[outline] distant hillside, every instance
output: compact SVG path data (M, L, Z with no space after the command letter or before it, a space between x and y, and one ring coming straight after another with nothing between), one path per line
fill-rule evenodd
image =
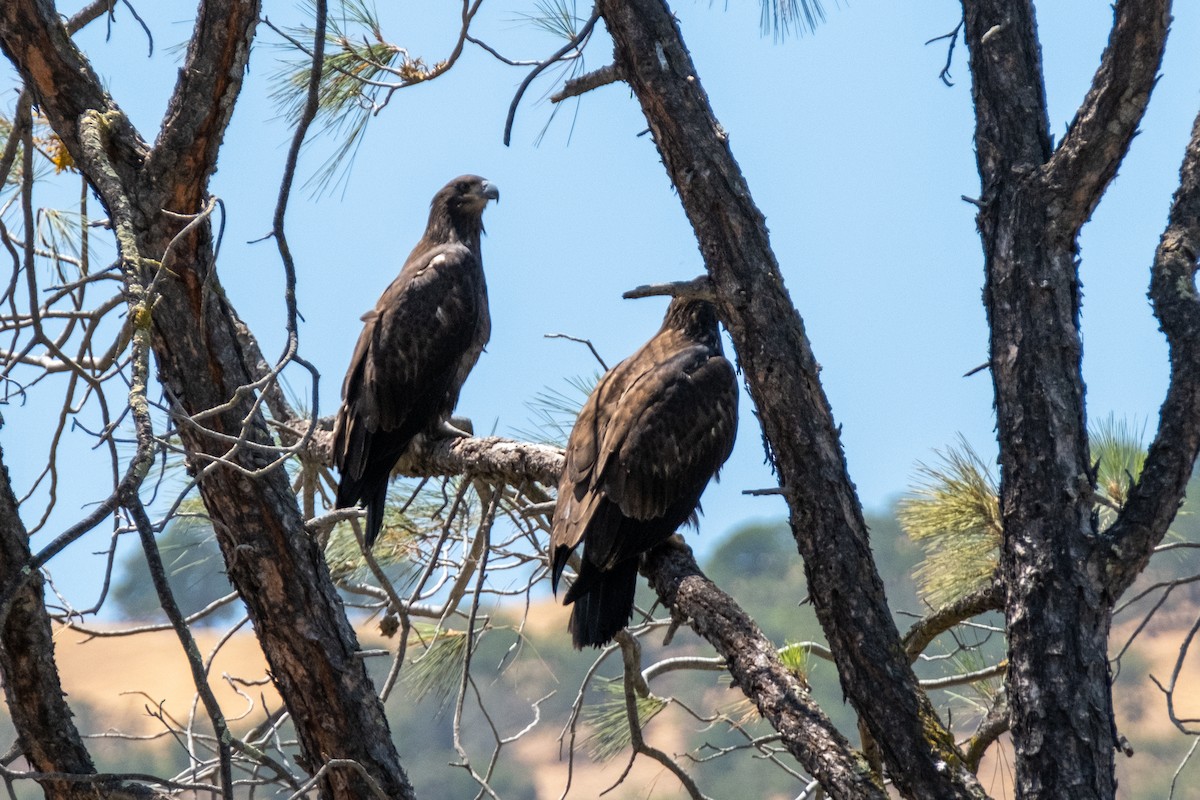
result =
M489 610L495 628L482 638L474 656L476 692L486 700L490 722L469 704L463 724L463 741L476 765L486 765L497 735L509 738L534 721L533 703L540 701L540 724L504 748L491 783L504 800L558 800L569 780L572 798L594 798L617 782L628 761L627 748L604 763L591 758L590 723L578 723L574 761L567 760L571 735L563 727L584 675L597 654L572 651L566 631L567 610L542 597L525 609L520 603ZM169 631L126 637L89 638L65 629L57 635L57 655L65 689L102 771L145 771L168 777L186 769L183 750L166 729L166 720L182 726L194 709L193 691L177 638ZM804 788L797 778L746 749L712 760L718 751L772 732L721 672L684 671L667 674L652 683L654 693L674 700L644 728L649 743L679 759L711 798L792 799ZM1118 760L1122 797L1133 800L1166 798L1172 775L1191 744L1168 721L1163 696L1147 676L1169 679L1179 648L1200 609L1200 584L1175 591L1168 613L1158 614L1123 658L1115 689L1120 728L1136 755ZM803 567L785 525L751 524L734 532L716 548L705 567L711 577L741 602L776 644L823 640L806 595ZM464 770L446 766L457 761L451 730L454 703L440 695L437 681L452 699L459 675L457 656L443 662L422 659L421 643L413 641L400 683L387 703L394 737L421 800L458 800L475 796L476 788ZM212 683L236 734L244 733L280 703L248 624L225 641L223 629L197 629L199 649L207 654L224 641L211 670ZM921 607L909 575L920 554L889 517L869 518L872 541L902 631ZM604 796L616 799L685 797L675 777L657 764L641 758L624 784ZM840 727L854 738L855 724L832 665L812 657L805 669L815 697ZM664 658L713 655L707 645L683 628L666 648L658 631L644 638L644 666ZM380 635L375 619L359 622L360 642L378 686L383 684L397 642ZM969 733L980 713L981 698L969 687L932 693L935 704L949 710L959 734ZM1177 714L1200 718L1200 653L1191 653L1183 670ZM1001 749L985 761L979 776L994 797L1004 798L1011 783L1011 754ZM620 673L619 658L612 657L599 670L586 699L590 708L618 698L601 687ZM1141 620L1144 609L1123 615L1113 635L1114 649L1124 644ZM1000 637L981 634L990 664L1002 657ZM1198 517L1187 516L1179 527L1183 538L1195 539ZM1188 786L1200 782L1200 763L1189 765L1182 778ZM41 797L35 787L21 786L20 798ZM700 716L726 715L709 723L698 722L688 709ZM918 665L919 674L933 674L941 665ZM644 586L639 605L648 609L652 600ZM779 761L797 767L786 753Z

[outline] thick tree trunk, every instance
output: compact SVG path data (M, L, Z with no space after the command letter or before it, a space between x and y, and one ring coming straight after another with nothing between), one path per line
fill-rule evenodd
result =
M1011 726L1016 754L1016 787L1018 798L1114 797L1114 730L1107 648L1114 596L1106 572L1113 542L1099 531L1094 512L1094 481L1086 427L1079 324L1080 297L1076 237L1120 165L1147 104L1161 58L1169 17L1167 0L1118 2L1112 36L1088 95L1058 148L1051 147L1038 38L1031 1L964 0L965 38L970 48L976 118L976 150L983 187L978 220L985 258L985 301L991 332L991 368L994 382L1001 469L1000 503L1003 525L1001 576L1006 588Z
M240 89L259 12L258 3L221 0L200 3L193 39L156 147L148 147L108 96L46 0L12 0L0 6L0 45L21 73L53 125L117 222L131 224L137 242L121 241L123 258L142 264L148 278L167 259L150 319L135 318L134 324L152 324L153 345L162 383L170 394L173 414L215 529L231 579L246 604L275 681L293 718L302 753L299 763L314 772L331 759L357 762L390 799L414 796L390 737L388 725L318 547L305 533L294 493L282 468L251 475L271 459L260 447L273 444L261 412L253 406L253 392L239 390L258 379L239 343L240 321L224 296L214 270L211 228L206 219L178 238L185 223L162 211L196 215L203 207L222 138ZM373 790L357 769L341 767L328 771L318 787L322 798L363 798ZM87 150L81 140L81 119L90 112L102 130L100 143ZM211 456L221 456L231 464L214 464ZM191 417L221 406L219 413Z
M727 136L715 119L671 12L661 0L603 0L600 8L615 44L615 61L640 102L665 165L694 228L745 378L757 408L789 506L792 530L804 560L810 595L836 660L845 693L878 742L891 777L904 795L925 800L983 796L911 671L873 562L860 505L848 476L835 425L818 376L818 369L800 318L785 289L762 217L730 152Z
M44 604L42 575L37 570L24 574L32 560L27 537L6 468L0 462L0 585L9 604L0 631L0 668L8 710L17 733L18 743L31 770L42 773L63 773L83 777L97 774L96 770L77 728L65 699L55 661L52 626ZM160 796L148 788L127 786L111 781L70 782L61 780L39 780L45 796L51 800L89 800Z

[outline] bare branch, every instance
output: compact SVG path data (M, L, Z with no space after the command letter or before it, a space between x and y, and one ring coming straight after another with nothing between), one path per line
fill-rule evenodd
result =
M712 301L716 301L716 290L708 275L703 275L691 280L665 283L643 285L627 291L622 295L624 299L635 299L656 296L666 296L683 298L702 299Z
M551 65L558 62L574 50L580 49L590 35L596 23L600 17L600 9L598 3L589 17L572 38L554 54L536 66L526 77L519 86L511 103L505 125L503 139L504 146L509 146L511 139L511 134L516 112L520 102L527 88L538 75Z
M1001 609L1004 599L1004 591L998 581L965 596L939 609L915 623L905 635L903 639L903 645L910 660L915 660L937 636L963 621L980 614Z
M921 680L921 686L926 690L950 688L955 686L968 685L991 678L1003 676L1008 668L1007 662L1002 662L996 665L967 673L952 675L941 678Z
M845 797L885 798L884 790L874 783L867 765L815 704L798 678L780 663L776 650L735 601L712 584L698 568L689 548L676 538L649 553L644 567L657 596L680 618L686 618L696 632L710 642L727 664L735 686L739 687L780 734L789 752L831 792Z
M1182 500L1200 447L1200 310L1195 281L1197 255L1200 251L1200 114L1195 120L1180 171L1180 185L1174 196L1166 227L1157 248L1151 273L1150 298L1170 348L1171 373L1168 391L1160 415L1158 429L1150 446L1139 481L1131 491L1123 509L1107 533L1117 545L1108 560L1110 589L1114 597L1119 596L1145 567L1156 544L1163 538Z
M551 95L550 99L552 103L558 103L570 98L580 96L595 89L623 80L619 67L615 64L611 64L599 69L568 80L560 91Z
M973 772L978 770L980 762L985 752L1001 735L1009 730L1009 713L1007 697L1007 693L1002 691L998 695L982 721L965 748L964 757L968 766Z
M1121 0L1115 4L1115 17L1109 40L1090 90L1071 125L1045 169L1045 180L1054 198L1048 209L1054 218L1050 228L1065 241L1073 241L1099 201L1123 160L1147 106L1161 63L1170 21L1170 0Z
M208 683L206 669L188 625L175 600L166 577L166 572L155 541L153 527L136 493L126 493L121 502L132 516L136 524L153 583L161 605L178 637L183 647L197 691L204 703L216 733L220 756L220 783L225 797L233 797L231 741L232 737L219 704Z
M660 750L651 746L646 742L641 726L637 702L638 696L647 697L650 693L642 674L640 642L623 629L614 638L621 648L623 667L623 685L626 714L633 750L630 766L635 755L645 755L658 762L675 775L693 800L710 800L700 790L694 781L675 761ZM624 778L624 773L618 781L618 785Z

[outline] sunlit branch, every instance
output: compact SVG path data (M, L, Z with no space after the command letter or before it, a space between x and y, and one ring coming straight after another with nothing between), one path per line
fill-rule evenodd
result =
M555 104L570 98L580 96L595 89L623 80L620 68L615 64L611 64L599 69L568 80L564 84L563 88L550 96L550 101Z
M600 11L598 6L593 8L592 13L572 38L554 54L537 65L526 77L519 86L510 106L504 128L503 143L508 146L511 140L511 134L517 109L524 94L533 80L547 68L561 60L570 53L583 47L600 17Z

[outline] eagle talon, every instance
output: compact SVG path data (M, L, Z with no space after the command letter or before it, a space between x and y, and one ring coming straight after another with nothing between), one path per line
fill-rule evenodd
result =
M446 438L471 438L473 431L473 427L470 420L462 417L457 417L452 420L442 420L434 431L441 437Z

